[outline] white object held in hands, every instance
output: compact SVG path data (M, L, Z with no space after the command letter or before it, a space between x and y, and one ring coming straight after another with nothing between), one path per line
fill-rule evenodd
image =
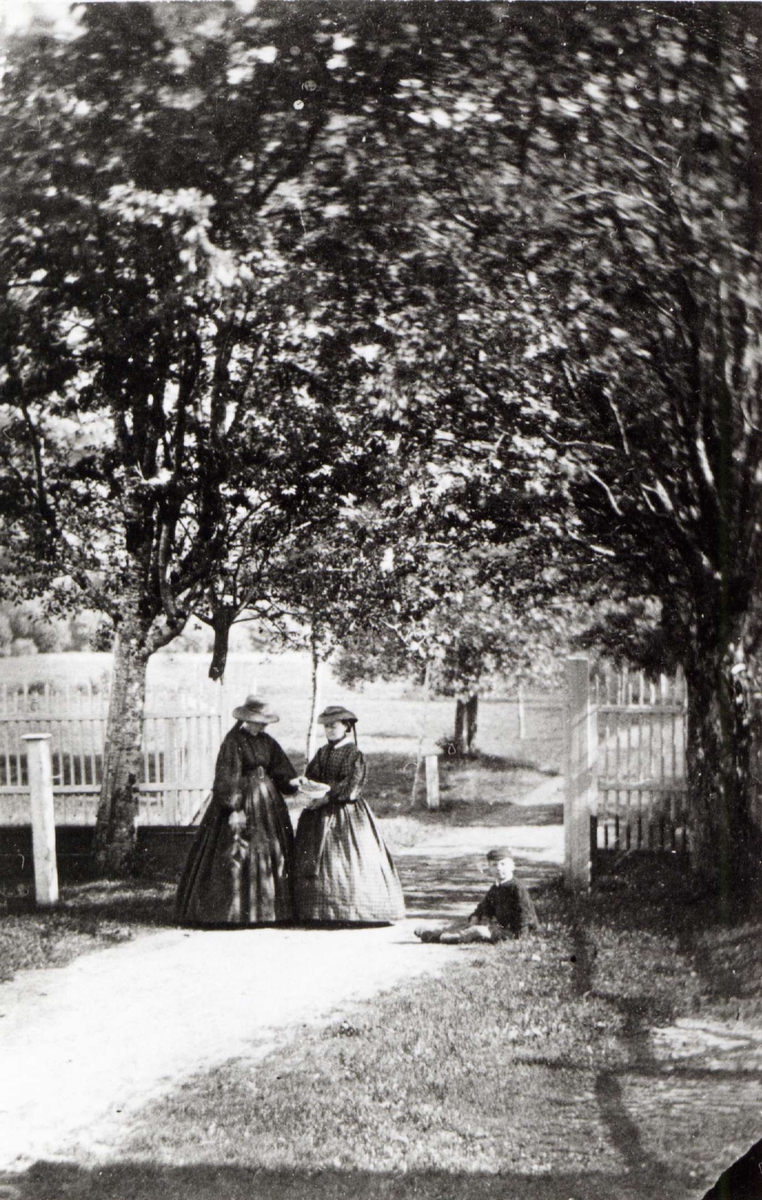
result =
M309 779L302 775L291 782L298 787L298 795L307 800L311 804L318 806L330 792L330 785Z

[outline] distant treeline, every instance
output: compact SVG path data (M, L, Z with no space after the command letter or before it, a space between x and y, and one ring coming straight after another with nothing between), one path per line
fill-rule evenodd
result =
M31 601L20 605L0 602L0 657L18 657L38 654L110 649L112 633L104 624L102 616L96 613L85 612L65 617L47 617L40 603Z
M66 616L54 616L47 613L45 602L40 599L21 603L0 602L0 657L21 657L39 654L51 654L68 652L111 651L114 633L112 625L102 614L86 611ZM210 653L213 645L213 632L195 618L191 618L182 634L166 646L170 652ZM267 640L257 623L246 623L237 627L230 638L231 651L245 653L266 648Z

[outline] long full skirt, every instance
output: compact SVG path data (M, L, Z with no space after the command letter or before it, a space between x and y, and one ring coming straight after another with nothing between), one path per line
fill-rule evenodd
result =
M303 810L298 823L295 850L296 878L295 895L297 918L302 921L389 923L403 918L405 914L404 900L398 874L368 805L361 799L346 804L331 802L320 808Z
M192 924L240 926L292 921L294 915L293 892L293 828L285 801L267 776L247 780L244 796L246 826L238 837L229 826L229 809L212 798L193 842L178 889L177 914L179 921Z

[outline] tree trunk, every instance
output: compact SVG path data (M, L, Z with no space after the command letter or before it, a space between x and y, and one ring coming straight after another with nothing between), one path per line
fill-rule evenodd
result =
M311 641L311 658L312 666L311 681L312 687L310 715L307 735L306 750L306 762L308 763L316 752L318 736L317 718L321 702L323 665L318 648L317 640L313 637Z
M108 715L104 764L95 835L96 866L104 873L118 876L126 874L130 869L135 840L135 821L138 811L138 789L142 768L142 725L146 683L146 668L150 653L145 630L137 619L127 616L122 620L115 643L113 676Z
M466 702L465 709L465 715L466 729L465 734L466 750L469 754L474 751L477 732L478 706L478 694L472 694Z
M465 757L465 702L460 698L456 698L456 704L453 743L456 757Z
M222 606L214 611L213 618L214 640L212 657L208 673L209 677L213 680L223 680L228 655L230 630L237 614L237 610L230 606Z
M694 864L698 872L718 890L722 912L727 915L736 904L746 900L759 876L762 863L762 834L754 822L751 762L751 699L745 663L728 654L723 655L704 650L687 666L688 702L687 778L694 840Z
M429 705L431 697L432 681L432 661L427 658L425 668L423 685L424 691L423 710L420 722L415 764L409 804L412 809L416 807L419 780L423 762L423 746L428 727Z
M464 757L473 751L477 730L478 704L478 695L472 694L465 699L457 698L456 707L453 743L457 757Z

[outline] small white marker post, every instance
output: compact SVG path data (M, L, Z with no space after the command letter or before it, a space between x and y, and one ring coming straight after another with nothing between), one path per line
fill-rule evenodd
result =
M425 755L426 802L427 809L438 809L440 804L438 754Z
M59 896L56 852L56 841L52 771L49 734L36 733L23 736L21 740L27 744L27 757L30 792L36 903L42 907L50 907L57 904Z

